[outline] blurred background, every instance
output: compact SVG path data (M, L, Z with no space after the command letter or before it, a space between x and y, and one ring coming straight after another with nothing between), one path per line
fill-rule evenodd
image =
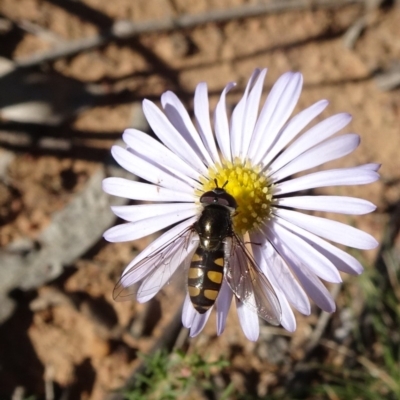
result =
M400 399L400 292L399 277L400 177L400 5L397 1L365 0L222 0L0 0L0 399L24 400L215 399ZM368 186L320 189L314 192L364 197L379 206L375 214L356 218L329 216L368 231L381 242L381 248L368 252L352 252L366 267L361 277L344 277L344 284L330 287L339 309L331 316L314 308L311 317L297 315L298 329L294 334L263 324L258 343L246 341L232 309L224 335L216 337L214 315L198 338L190 339L180 320L183 291L168 287L149 304L114 303L111 292L124 266L153 239L148 237L133 243L107 244L101 237L103 231L116 222L109 204L123 204L124 199L111 199L101 192L101 180L108 175L134 178L114 165L109 155L110 147L119 141L124 128L135 127L150 133L140 109L143 97L157 102L162 92L172 89L192 111L193 92L198 81L207 81L212 108L226 83L235 80L239 86L227 98L232 107L238 99L254 67L268 67L266 93L278 76L289 70L302 71L305 84L297 111L324 97L331 103L321 118L346 110L354 116L348 132L359 132L363 141L355 153L326 166L341 167L371 162L382 163L382 181Z

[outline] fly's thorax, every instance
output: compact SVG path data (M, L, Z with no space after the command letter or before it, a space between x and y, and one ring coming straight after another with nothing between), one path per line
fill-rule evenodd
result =
M232 225L236 234L244 235L248 232L257 230L270 219L273 206L275 188L264 165L253 165L250 160L243 160L238 157L231 161L224 160L221 164L216 164L209 167L207 176L198 177L202 185L201 190L197 193L200 197L200 203L209 203L213 202L222 205L229 206L236 211L232 217Z
M220 248L222 241L228 236L233 235L232 228L231 210L227 207L215 204L211 204L206 206L205 206L199 219L193 227L199 236L200 240L200 247L209 251L215 251Z

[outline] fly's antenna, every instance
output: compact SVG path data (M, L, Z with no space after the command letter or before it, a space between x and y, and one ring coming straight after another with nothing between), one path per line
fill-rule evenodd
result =
M226 185L227 185L229 181L228 180L226 181L225 182L221 188L219 187L218 182L216 178L214 178L215 186L216 184L216 189L224 189Z

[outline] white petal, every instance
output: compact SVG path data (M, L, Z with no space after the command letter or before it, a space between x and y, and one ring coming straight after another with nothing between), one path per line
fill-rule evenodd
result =
M278 253L283 257L297 277L304 289L313 301L323 310L329 312L333 312L335 309L335 304L329 292L322 283L312 271L304 265L301 264L301 260L286 246L285 247L281 241L275 241L274 245Z
M159 161L160 160L155 161L156 153L151 151L145 153L141 150L135 150L127 146L126 150L134 156L143 161L148 163L169 175L185 183L190 187L201 190L202 186L198 179L200 175L197 175L196 181L189 177L186 172L182 172L175 169L169 165L165 165Z
M171 278L177 269L179 267L184 263L190 261L197 247L197 243L191 242L185 246L184 242L181 246L177 247L173 253L172 257L165 259L161 265L154 269L153 273L148 275L143 281L138 291L137 298L137 302L143 303L148 301L155 296L158 292Z
M259 74L252 90L251 91L247 101L246 106L244 118L244 124L242 130L242 142L240 150L240 156L243 162L247 155L248 151L251 140L257 120L258 113L260 101L267 69L263 69Z
M210 315L212 308L210 308L206 313L202 314L196 312L194 317L192 323L190 330L190 337L194 337L198 335L203 329Z
M253 85L255 80L261 71L257 68L253 73L248 82L244 93L242 97L235 107L232 113L230 127L230 134L231 148L232 158L238 157L241 149L244 124L247 123L245 116L246 107L248 99L248 96L250 89Z
M363 271L363 267L359 261L354 257L321 238L308 232L301 236L309 243L318 251L330 260L335 266L339 271L352 275L360 275Z
M264 231L271 243L276 246L276 242L280 240L285 246L291 249L291 250L306 267L323 279L329 282L338 283L342 281L340 275L334 265L326 258L300 237L279 224L279 219L270 220L268 226L264 227Z
M370 235L365 232L348 225L335 221L324 218L308 215L294 211L281 209L273 210L275 215L286 220L315 234L322 237L347 246L366 250L375 248L379 243Z
M199 207L193 203L162 203L160 204L144 204L138 205L116 206L112 206L111 208L115 215L119 216L118 217L130 222L134 222L153 217L163 216L164 215L174 213L179 213L183 211L192 210L195 215Z
M194 148L198 154L201 154L201 157L204 164L208 165L213 164L212 160L209 154L200 138L199 134L194 126L188 113L184 106L177 96L172 91L166 91L161 97L161 103L168 118L173 125L181 134L190 146Z
M267 130L276 108L282 95L287 87L294 74L291 72L287 72L279 77L273 86L260 112L251 140L248 151L248 157L253 159L259 148L262 140L264 143L268 142L264 150L266 150L275 138L271 137L266 138L268 134Z
M289 197L276 199L276 205L282 207L290 207L307 210L330 212L346 214L359 215L370 213L376 209L375 205L368 201L363 199L343 196L298 196L294 197Z
M330 293L316 275L306 267L301 265L296 257L287 247L282 245L282 243L277 243L277 249L282 256L286 261L299 280L301 284L309 296L323 311L330 312L335 311L335 303Z
M258 315L249 308L244 305L241 301L236 298L237 311L240 323L243 331L246 337L251 341L257 341L259 334L259 322Z
M271 164L270 169L272 171L277 171L290 161L292 160L307 150L322 142L346 126L351 120L351 114L341 113L327 118L310 129L303 134L294 142Z
M283 148L297 136L302 130L304 128L326 108L329 103L327 100L320 100L320 101L305 109L300 112L292 118L290 120L282 129L275 144L272 146L266 154L264 159L262 160L264 165L267 166Z
M192 209L180 211L178 211L161 216L151 217L135 222L131 222L115 226L107 230L103 235L106 240L112 242L122 242L135 240L147 236L151 234L183 220L191 217L197 214L197 210L196 207Z
M232 290L230 288L225 279L224 279L218 296L216 302L216 306L217 328L217 335L221 335L225 328L226 319L231 305L233 294Z
M277 135L293 111L301 92L303 79L301 73L287 73L285 78L282 79L282 84L280 81L282 77L278 79L267 99L266 103L261 111L259 119L256 125L255 130L249 150L249 155L254 164L258 164L265 156L268 150L276 140ZM287 79L287 85L282 85ZM274 89L276 85L278 85L276 92Z
M185 141L180 132L178 132L165 115L156 105L149 100L145 99L143 102L143 111L149 124L154 132L163 143L176 154L190 165L197 171L204 175L208 174L205 166L202 162L199 156L191 146Z
M114 177L103 179L103 190L108 194L133 200L152 201L161 201L166 202L170 201L177 202L194 202L196 199L192 189L192 193L188 192L181 192L177 190L168 189L157 186L156 185L133 181L122 178Z
M293 192L315 188L322 187L344 185L351 185L368 184L374 182L379 179L379 174L371 169L356 167L350 168L336 169L324 171L320 171L279 183L274 186L275 191L273 195L280 195Z
M313 234L283 219L280 219L280 224L284 226L304 239L314 248L330 260L338 270L354 275L358 275L363 271L363 267L358 260L346 252L340 249L316 235Z
M309 269L305 268L301 268L301 266L297 266L297 264L293 263L292 267L297 277L308 294L310 298L314 301L316 305L324 311L331 313L335 311L336 307L335 303L330 293L316 275L312 273Z
M305 315L309 315L311 311L309 301L305 293L282 258L272 245L267 241L263 240L261 235L257 234L250 239L255 243L252 247L256 260L262 260L259 264L260 268L271 283L274 288L279 287L292 306ZM264 242L261 246L257 243L261 243Z
M318 166L322 164L342 157L350 153L356 149L360 142L360 137L356 134L347 134L327 140L303 153L276 172L269 171L274 182L279 181L289 176L308 169Z
M290 332L294 332L296 329L296 320L292 310L284 293L278 290L277 294L281 307L282 311L282 315L281 324L286 330Z
M215 111L214 118L214 125L215 129L216 137L219 147L224 159L232 161L231 155L230 144L230 137L228 119L226 109L226 95L229 90L235 86L235 83L231 82L224 89L221 95Z
M380 168L382 164L374 163L367 163L369 164L365 164L355 167L356 168L371 170L375 171L377 172Z
M191 166L181 159L165 146L145 133L135 129L128 129L124 131L123 139L127 145L138 153L151 155L151 160L161 166L173 171L177 171L191 178L189 182L193 185L193 180L199 180L199 173L194 170Z
M188 293L187 292L184 302L182 312L182 324L184 327L189 329L192 325L192 324L196 311L193 306Z
M221 163L218 152L216 146L214 136L212 130L210 121L209 106L207 84L203 82L197 85L194 98L194 112L198 127L198 130L201 136L205 146L215 163Z
M111 150L112 155L119 165L128 171L152 183L168 188L188 193L193 192L193 187L175 177L168 172L159 168L150 162L147 161L118 146L113 146Z

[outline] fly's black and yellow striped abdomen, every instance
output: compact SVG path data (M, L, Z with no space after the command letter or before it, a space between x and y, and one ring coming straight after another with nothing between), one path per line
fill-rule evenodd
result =
M188 289L190 298L195 309L200 313L205 313L215 302L220 290L223 281L224 261L224 256L223 245L221 241L220 248L214 251L208 251L199 246L192 259L188 276Z

